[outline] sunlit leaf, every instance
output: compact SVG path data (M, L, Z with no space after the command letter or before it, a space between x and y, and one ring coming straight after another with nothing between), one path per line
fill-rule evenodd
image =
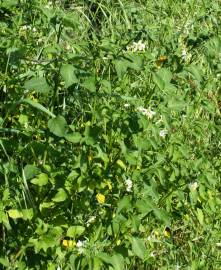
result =
M25 82L24 87L28 90L32 90L36 92L46 94L50 91L50 87L47 82L45 78L43 77L37 77L30 79L31 80Z
M132 240L132 250L135 255L142 259L144 259L145 255L147 251L143 240L138 238L133 237Z
M63 188L59 188L58 191L52 200L55 202L61 202L66 200L67 198L67 194Z
M63 137L65 135L67 127L67 123L64 117L62 116L58 116L54 118L49 120L48 123L48 127L51 132L55 135L59 137Z
M13 219L23 218L23 214L20 210L16 209L12 209L8 210L8 214L10 218L11 217Z
M38 175L38 177L31 180L31 183L35 185L42 186L46 185L48 182L48 175L44 173L42 173Z
M69 237L74 237L79 236L83 234L85 230L85 227L81 226L72 226L68 228L67 235Z
M61 75L65 82L65 86L68 88L69 87L75 83L79 82L78 81L78 80L75 74L75 69L72 65L68 64L66 64L61 67Z

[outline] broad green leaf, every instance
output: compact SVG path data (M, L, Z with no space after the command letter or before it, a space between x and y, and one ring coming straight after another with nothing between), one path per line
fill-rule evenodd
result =
M74 29L75 29L80 22L79 18L78 13L69 12L68 14L67 10L63 15L62 21L63 23L66 27L70 27Z
M161 68L157 73L165 83L169 83L170 82L172 78L172 74L171 71L165 68Z
M106 253L102 252L99 252L96 256L100 259L105 263L107 264L111 264L111 256Z
M193 75L196 80L200 83L202 79L201 73L202 73L200 69L194 65L190 65L190 66L186 68L187 71Z
M48 19L49 21L52 17L53 19L53 17L55 14L54 9L51 8L41 7L42 12Z
M118 78L121 79L123 76L127 71L128 66L126 65L128 65L128 61L126 60L115 60L114 63Z
M139 55L128 55L126 59L126 57L115 60L114 63L118 78L121 79L125 73L126 73L128 68L136 70L140 70L141 69L143 64L143 60L141 56Z
M217 184L218 180L218 178L214 175L210 173L206 173L206 177L210 185L216 186L215 185Z
M42 186L46 185L48 182L48 175L44 173L42 173L38 175L39 176L31 180L31 183L35 185Z
M167 84L169 84L172 78L172 74L168 69L164 68L161 69L157 72L153 74L153 80L158 87L162 90L164 89Z
M46 236L45 234L40 236L41 237L37 239L31 238L29 238L29 243L31 243L34 247L36 252L38 252L42 249L45 253L46 252L48 248L52 248L56 246L58 244L59 240L59 238L55 235L51 234L51 232L49 231Z
M102 262L99 258L95 257L93 259L93 270L101 270L102 268L103 263Z
M177 92L177 88L174 84L170 83L167 83L165 86L164 91L170 96L174 95L175 96Z
M48 127L50 131L51 132L55 135L59 137L63 137L65 135L67 127L67 123L64 117L59 115L60 116L58 116L54 118L49 120L48 123Z
M152 211L154 209L154 205L152 201L151 203L151 199L147 200L149 199L144 200L144 199L140 200L137 201L135 206L140 213L145 215Z
M90 122L87 122L85 125L85 129L84 134L85 138L84 139L86 143L86 144L90 145L94 145L93 146L97 143L97 141L99 138L99 133L101 130L98 126L94 126L92 127Z
M9 269L11 264L9 263L8 259L1 257L0 258L0 265L1 265L8 268Z
M131 227L133 231L134 232L139 233L137 232L141 231L142 227L140 226L141 222L141 218L140 215L134 215L130 217L131 223Z
M130 55L126 57L128 58L127 62L127 66L132 69L136 70L140 70L142 67L143 63L143 59L141 55L133 54Z
M21 218L25 220L31 220L33 217L33 209L31 208L29 209L24 209L20 210L16 209L12 209L8 210L8 214L10 218L11 217L13 219L17 219Z
M168 107L172 110L174 111L178 111L178 112L183 110L187 105L187 104L183 99L179 98L178 98L172 97L174 98L169 99L168 103Z
M111 263L113 267L114 270L120 270L125 269L124 263L124 259L122 255L118 254L116 254L112 256L111 259Z
M40 103L33 101L29 99L22 99L18 102L21 103L25 103L32 106L33 107L47 114L52 117L54 117L56 116L42 105Z
M36 166L27 164L24 168L24 172L26 180L28 180L34 177L40 173L40 171Z
M96 92L96 83L95 78L91 76L92 77L87 77L82 85L87 89L92 92Z
M27 81L26 81L24 85L25 89L30 90L37 91L35 92L46 94L50 91L50 87L47 82L45 78L43 77L36 77L31 79Z
M111 88L111 83L110 82L106 80L102 80L101 83L101 90L102 90L107 93L111 93L112 87Z
M16 209L12 209L8 210L8 214L10 218L11 217L13 219L23 218L23 214L20 210Z
M117 211L115 212L120 213L122 210L127 209L131 209L131 196L125 196L118 202Z
M153 76L153 80L155 84L159 87L159 89L163 90L165 86L165 83L163 79L156 73L154 73Z
M33 214L33 209L31 208L29 209L22 209L23 219L26 220L31 220L33 218L34 212Z
M135 255L142 259L146 258L145 257L146 252L146 248L143 240L142 239L133 237L132 240L132 250Z
M72 226L68 228L67 232L67 236L70 237L75 237L79 236L83 234L85 230L85 227L81 226Z
M63 188L59 188L58 191L52 200L55 202L61 202L66 200L67 199L67 195L64 189Z
M124 156L127 162L131 165L137 165L138 161L138 157L139 153L138 151L127 151L129 150L125 151Z
M28 124L28 116L23 114L20 114L18 121L21 125L25 125L24 126Z
M18 4L18 0L4 0L2 1L1 2L1 7L10 8L12 8L12 6L16 6Z
M99 158L103 160L105 164L108 164L109 160L108 155L102 151L102 150L98 144L96 147L98 151L98 155L97 153L96 158Z
M170 222L170 217L168 213L163 209L154 209L154 213L156 217L156 218L165 224L169 224Z
M72 132L74 133L69 133L65 135L65 139L73 143L79 143L81 141L82 137L80 133L78 132Z
M68 64L66 64L61 67L61 75L65 82L65 86L68 88L69 87L75 83L78 83L78 80L75 74L75 69L72 65Z
M39 207L40 211L43 211L44 209L51 208L53 205L54 207L54 202L44 202L40 204Z

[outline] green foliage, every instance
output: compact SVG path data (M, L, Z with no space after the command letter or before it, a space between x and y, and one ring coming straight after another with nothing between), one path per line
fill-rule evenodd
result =
M219 22L221 9L218 1L183 1L182 5L176 1L155 1L101 0L87 1L5 0L0 2L0 179L0 269L77 269L101 270L142 269L220 269L220 225L221 215L219 210L221 205L220 194L221 169L220 152L220 117L221 35Z

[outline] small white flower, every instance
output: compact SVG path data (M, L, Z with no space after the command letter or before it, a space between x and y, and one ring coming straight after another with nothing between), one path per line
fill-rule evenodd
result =
M37 30L34 26L32 29L33 32L36 32Z
M144 51L146 46L145 43L144 43L140 40L137 42L133 42L132 45L128 46L127 47L127 51L137 52L138 51Z
M87 225L88 226L93 223L95 222L96 218L96 216L91 216L86 223Z
M24 31L32 29L31 28L31 26L29 25L23 25L23 27L22 25L20 29Z
M182 52L181 56L184 61L186 60L187 56L187 52L185 48L182 50Z
M153 111L149 108L148 108L145 114L148 118L148 119L152 119L153 117L153 116L157 113Z
M145 49L145 44L141 42L143 41L139 40L138 43L136 43L137 50L140 51L144 51Z
M136 109L140 112L143 113L146 109L144 107L140 106Z
M178 270L182 267L180 266L177 264L176 263L175 270Z
M150 254L150 257L156 257L157 254L156 251L152 251Z
M52 1L49 1L45 7L47 8L51 8L53 4Z
M76 246L80 255L81 254L84 252L85 242L87 241L81 241L79 239L76 245Z
M39 38L36 43L39 44L43 42L43 38Z
M144 115L148 117L148 119L152 119L153 117L153 116L157 113L153 111L149 108L147 108L147 109L141 106L137 108L138 111Z
M23 31L27 30L27 26L26 25L22 25L24 26L21 26L21 30L25 30Z
M83 247L84 243L83 241L78 240L77 244L76 242L76 247L79 248Z
M59 265L56 270L61 270L61 267Z
M165 138L168 133L167 130L163 129L165 130L161 130L159 133L159 136L163 138Z
M194 182L189 184L189 189L192 191L196 191L198 187L198 182Z
M70 44L67 44L65 47L66 50L70 50L71 48Z
M126 108L130 107L130 104L126 103L127 104L124 104L125 109Z
M126 190L127 192L131 192L133 185L133 181L132 183L131 179L127 179L126 181L125 179Z

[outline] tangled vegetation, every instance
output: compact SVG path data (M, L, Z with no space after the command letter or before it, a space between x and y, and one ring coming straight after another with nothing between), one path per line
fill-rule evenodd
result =
M157 1L107 0L48 1L44 0L0 0L0 197L0 269L7 269L89 270L158 269L221 269L221 211L221 155L221 83L221 30L220 26L221 8L219 0L209 1L188 0L184 1L161 0Z

